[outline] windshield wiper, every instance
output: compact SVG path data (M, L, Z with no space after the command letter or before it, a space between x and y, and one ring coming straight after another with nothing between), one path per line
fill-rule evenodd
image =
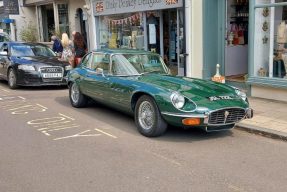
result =
M153 70L151 71L147 71L140 74L142 74L155 73L157 72L160 73L162 72L157 70Z

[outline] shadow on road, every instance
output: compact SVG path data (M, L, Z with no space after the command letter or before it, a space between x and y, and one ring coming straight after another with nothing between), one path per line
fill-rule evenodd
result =
M60 85L62 86L52 85L47 85L42 86L20 86L15 90L28 91L37 91L54 90L62 90L67 89L69 88L65 85L66 86ZM7 83L8 82L4 80L0 80L1 87L2 86L6 88L6 89L10 89Z
M59 97L55 98L56 102L65 107L70 106L72 112L72 110L78 113L81 113L91 118L95 118L109 125L127 133L134 135L140 135L135 125L133 117L100 104L93 101L90 101L86 108L73 108L70 103L68 95L65 97ZM152 139L160 141L179 142L190 142L206 140L233 136L233 131L210 132L208 133L203 130L194 128L186 129L178 127L169 126L167 132L163 135L159 137L153 138Z

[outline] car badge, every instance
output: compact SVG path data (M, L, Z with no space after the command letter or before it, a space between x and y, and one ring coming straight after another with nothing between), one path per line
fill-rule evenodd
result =
M226 122L227 118L229 114L228 110L227 112L226 110L224 113L224 125Z

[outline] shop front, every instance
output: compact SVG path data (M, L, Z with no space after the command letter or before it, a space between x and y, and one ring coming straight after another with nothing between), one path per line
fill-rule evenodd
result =
M252 37L249 61L250 63L250 74L248 81L251 87L251 96L287 101L287 78L286 74L287 64L287 2L283 0L258 0L254 1L251 1L250 19L251 25L251 39Z
M93 4L96 27L96 48L110 48L115 49L119 48L145 50L156 52L162 56L174 75L184 75L185 61L185 50L184 28L184 17L183 0L156 0L150 1L142 0L138 1L128 0L121 0L117 1L113 0L96 0Z
M204 55L203 74L203 78L210 79L215 73L217 63L221 64L220 73L226 77L226 82L232 85L246 90L250 96L270 99L287 101L287 79L286 75L287 61L287 2L282 0L216 0L212 1L206 0L203 3L203 17L204 22L203 26L203 49Z
M60 0L45 1L39 0L24 0L24 7L33 7L34 17L33 25L36 25L39 36L39 41L44 42L51 42L51 35L56 35L60 38L63 33L67 33L71 39L72 31L76 31L84 35L85 39L89 39L88 19L91 14L89 10L90 6L89 7L90 1ZM88 47L89 45L88 41L87 43Z

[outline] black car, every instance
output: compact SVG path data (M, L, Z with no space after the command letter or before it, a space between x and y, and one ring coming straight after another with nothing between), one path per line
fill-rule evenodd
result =
M61 61L57 56L48 46L38 43L7 42L2 42L0 45L0 78L7 80L10 88L13 89L17 88L19 86L33 86L56 85L67 85L66 78L67 72L72 68L68 62Z

